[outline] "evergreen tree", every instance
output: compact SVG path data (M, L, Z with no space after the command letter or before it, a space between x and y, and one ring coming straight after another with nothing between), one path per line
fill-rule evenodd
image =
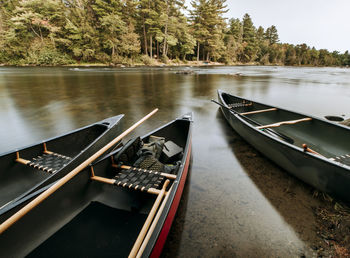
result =
M259 50L258 48L258 44L256 36L256 30L250 17L249 14L245 14L242 21L243 25L243 44L244 48L242 60L246 62L250 62L254 61L257 57L257 54Z
M350 56L348 51L342 54L337 51L330 52L325 49L318 50L303 44L296 45L279 43L279 39L276 27L272 25L266 29L260 26L256 29L249 15L245 14L242 20L230 19L227 25L223 16L226 11L225 0L192 0L189 21L185 14L185 0L10 0L1 1L0 10L0 49L0 63L13 64L65 64L75 62L127 63L143 54L160 57L166 63L168 58L185 59L217 60L228 63L247 62L258 62L262 64L306 65L321 66L343 66L350 65ZM150 58L141 57L144 62L150 64Z
M265 37L268 41L270 45L275 44L279 42L279 38L278 36L277 29L273 24L271 27L267 28L265 33Z
M12 17L8 12L9 18L7 22L7 29L4 35L5 41L4 48L12 62L18 62L15 60L22 60L28 63L48 64L58 62L60 54L56 49L56 45L59 41L62 34L61 28L64 26L65 22L62 2L55 0L42 1L40 0L29 0L18 2L18 6L12 10Z
M270 63L269 56L270 58L270 55L269 50L270 50L268 41L265 38L265 32L263 27L261 26L259 26L256 33L256 38L258 46L257 61L258 61L262 64L266 64Z
M163 29L164 33L163 52L163 56L167 57L168 53L168 49L170 48L171 54L177 58L181 57L182 55L182 59L186 59L186 55L193 53L193 49L196 43L194 38L191 34L187 19L183 13L184 7L184 0L168 0L167 3L167 20L164 25Z
M65 40L61 42L67 50L71 53L74 58L79 61L94 61L96 56L98 53L100 48L99 35L98 31L96 27L96 19L94 11L90 0L66 0L67 10L67 22L64 27L65 33Z
M123 35L123 42L125 42L123 49L124 49L124 56L125 54L129 57L131 57L135 58L140 52L140 36L136 33L137 15L137 8L138 0L123 0L122 3L122 18L126 25L127 31L127 33Z
M211 57L215 60L219 58L225 49L223 38L223 32L225 28L225 20L222 15L227 11L227 7L225 4L226 0L199 0L197 1L193 1L191 2L193 9L191 12L191 18L193 22L193 28L195 35L194 35L197 42L197 61L199 58L199 53L200 45L203 44L203 58L209 61Z
M122 10L125 8L132 8L132 4L131 6L118 0L96 0L91 6L94 13L95 23L94 25L99 33L101 50L97 49L97 57L103 55L104 52L111 57L111 62L119 62L121 56L134 56L139 50L139 43L137 35L133 31L133 22L131 18L123 18Z
M350 56L349 51L345 51L345 52L342 58L342 65L345 66L350 66Z
M240 62L239 57L241 57L243 53L243 47L242 43L243 37L243 27L239 19L230 19L229 21L228 28L225 34L224 43L225 41L226 50L224 55L224 59L226 63L231 63Z
M208 4L209 3L205 0L201 0L197 1L192 0L191 3L193 10L190 11L192 24L192 29L194 37L197 42L197 61L199 61L200 55L200 46L202 45L203 51L206 38L209 33L208 29L206 25L207 12L206 12Z

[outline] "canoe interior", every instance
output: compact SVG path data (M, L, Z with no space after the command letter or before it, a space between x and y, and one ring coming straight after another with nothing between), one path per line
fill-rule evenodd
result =
M332 123L314 118L310 121L306 121L291 125L283 125L279 127L270 128L293 139L294 141L293 145L300 147L305 143L310 148L328 158L332 158L343 155L350 154L350 130L342 126L339 126ZM250 114L245 116L263 125L273 124L278 122L301 119L309 116L277 108L277 110L254 114ZM252 103L252 105L235 108L233 109L239 113L274 108L271 106L250 101L224 93L221 96L226 104L241 103L245 101L248 103Z
M53 257L77 256L81 257L102 256L124 257L128 255L152 207L157 195L147 193L90 180L91 174L91 168L86 168L11 227L0 236L0 253L9 256L21 256L28 255L32 257ZM179 119L151 133L151 135L166 137L166 141L170 139L185 150L190 129L190 121ZM117 169L112 167L112 160L109 156L92 165L96 176L111 178L117 174ZM0 222L2 222L15 211L11 211L0 216ZM186 157L182 157L181 162L185 162ZM148 135L142 139L147 142ZM177 173L182 173L180 169Z
M16 150L15 152L7 153L0 157L0 167L2 171L0 171L0 207L7 203L18 196L22 193L28 190L38 183L52 175L48 172L44 171L16 162ZM100 124L96 124L47 141L46 144L48 150L68 157L73 158L77 155L84 149L92 143L108 129L108 127ZM20 157L27 160L30 160L43 154L44 147L42 143L18 150Z

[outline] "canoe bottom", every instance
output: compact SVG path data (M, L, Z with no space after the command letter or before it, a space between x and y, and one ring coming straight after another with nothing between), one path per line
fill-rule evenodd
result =
M30 253L27 257L99 257L114 256L127 257L140 231L147 216L144 214L122 210L110 207L99 202L91 202L88 206L64 226Z

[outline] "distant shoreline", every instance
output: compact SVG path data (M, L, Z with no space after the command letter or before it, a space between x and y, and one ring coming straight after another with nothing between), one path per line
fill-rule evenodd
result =
M4 64L0 64L0 67L111 67L115 68L134 67L189 67L187 66L194 67L217 66L268 66L291 67L314 67L316 68L327 67L350 68L349 66L323 66L301 65L295 65L273 64L265 64L265 65L254 62L248 63L240 63L240 62L228 64L218 62L196 61L188 61L184 62L182 61L178 62L178 61L171 60L166 64L159 61L153 58L153 64L134 63L136 64L116 64L94 63L79 63L71 64L53 65L31 64L18 65Z

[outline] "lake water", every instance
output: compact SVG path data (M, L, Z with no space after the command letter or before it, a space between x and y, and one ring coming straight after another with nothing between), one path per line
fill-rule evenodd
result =
M42 140L121 113L126 115L124 122L126 128L157 107L159 111L149 120L136 130L135 134L142 134L187 112L194 112L193 157L191 169L181 205L164 250L163 256L236 256L240 257L271 256L295 256L316 254L314 245L318 241L314 226L312 208L321 204L313 198L310 188L292 177L255 151L230 128L216 106L209 100L216 97L218 88L253 100L320 117L331 115L341 116L345 119L350 118L350 69L340 68L307 68L236 66L224 67L139 68L30 68L16 68L0 67L0 152L4 152ZM194 71L183 75L182 71Z

